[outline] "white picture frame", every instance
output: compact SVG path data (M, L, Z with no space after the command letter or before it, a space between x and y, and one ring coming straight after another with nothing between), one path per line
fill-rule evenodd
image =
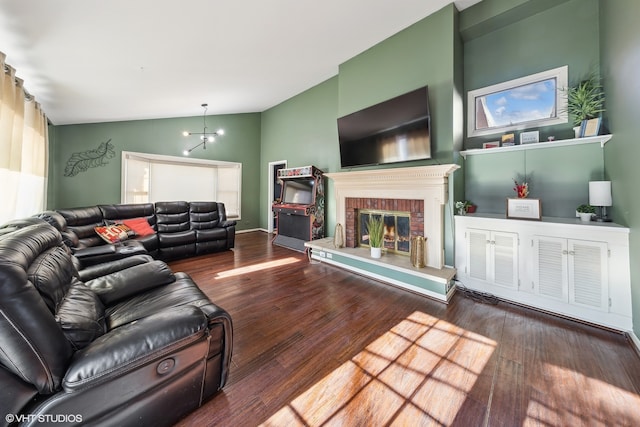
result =
M506 202L506 215L508 219L517 219L538 220L542 220L541 209L541 203L540 199L518 198L508 198Z
M520 143L521 145L525 144L538 143L539 141L539 131L530 131L528 132L522 132L520 135Z
M568 123L567 106L567 96L562 92L568 85L568 65L560 67L481 88L467 92L467 136L471 137L480 136L538 127ZM549 86L544 88L548 94L554 94L555 102L548 105L544 112L538 111L539 105L535 103L518 111L519 119L515 121L510 119L508 104L515 100L536 99L531 92L542 94L544 90L536 91L537 85L555 86L555 93L548 90ZM494 97L504 102L499 106L494 106L490 100Z

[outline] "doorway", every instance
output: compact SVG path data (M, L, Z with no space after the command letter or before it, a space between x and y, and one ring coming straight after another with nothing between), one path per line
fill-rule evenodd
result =
M279 161L269 162L268 170L269 174L268 183L269 181L268 198L268 203L267 210L268 208L267 221L267 231L270 233L274 233L277 228L277 218L272 209L273 202L281 198L282 184L277 175L278 170L282 169L287 167L287 160L281 160Z

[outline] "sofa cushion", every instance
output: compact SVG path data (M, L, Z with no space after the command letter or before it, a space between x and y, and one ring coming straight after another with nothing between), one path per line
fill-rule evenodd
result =
M219 226L220 219L220 215L217 202L192 202L189 204L190 214L190 224L192 229L211 229Z
M103 218L102 213L96 205L91 207L64 209L60 209L56 211L63 216L67 225L67 230L75 233L79 240L78 247L87 247L99 245L104 243L100 237L95 232L94 227L103 225Z
M127 219L122 220L122 223L127 226L132 230L133 230L136 236L145 236L154 234L155 232L148 222L146 218L140 217L139 218Z
M56 319L66 337L70 342L75 350L81 349L85 347L94 340L104 334L106 330L104 306L97 295L90 289L82 283L76 280L72 285L60 304L59 303Z
M187 274L178 272L175 276L175 281L165 286L154 288L121 301L105 308L108 329L110 330L149 316L187 305L198 307L206 313L205 307L213 304Z
M62 245L56 245L44 250L35 257L27 268L27 276L29 280L36 288L52 314L54 314L58 306L67 292L70 286L75 273L74 266L68 253Z
M119 301L153 288L158 287L172 283L175 279L174 275L166 264L161 261L152 261L147 263L136 265L89 281L85 284L98 295L104 304L108 306Z

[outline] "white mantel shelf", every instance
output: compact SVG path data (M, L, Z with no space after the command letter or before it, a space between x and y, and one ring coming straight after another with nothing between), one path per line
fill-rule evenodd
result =
M600 136L587 137L563 140L550 141L505 147L501 147L482 149L472 149L459 152L465 158L471 155L492 154L528 150L542 149L586 144L599 143L602 149L603 147L611 139L612 135L598 135Z

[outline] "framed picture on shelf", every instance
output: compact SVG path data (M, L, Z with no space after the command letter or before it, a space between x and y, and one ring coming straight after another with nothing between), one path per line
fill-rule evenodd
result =
M522 132L520 135L520 144L526 144L535 143L539 142L539 131L532 131L528 132Z
M541 203L540 199L516 198L507 198L506 215L508 219L514 219L541 220L542 217L541 212Z
M601 124L601 118L595 118L593 119L589 119L582 122L580 133L580 137L598 136Z
M489 142L483 143L483 147L484 149L491 148L495 148L500 147L500 141L491 141L493 142Z
M501 141L503 145L506 143L514 143L515 141L515 134L513 133L510 133L502 135L501 140Z

